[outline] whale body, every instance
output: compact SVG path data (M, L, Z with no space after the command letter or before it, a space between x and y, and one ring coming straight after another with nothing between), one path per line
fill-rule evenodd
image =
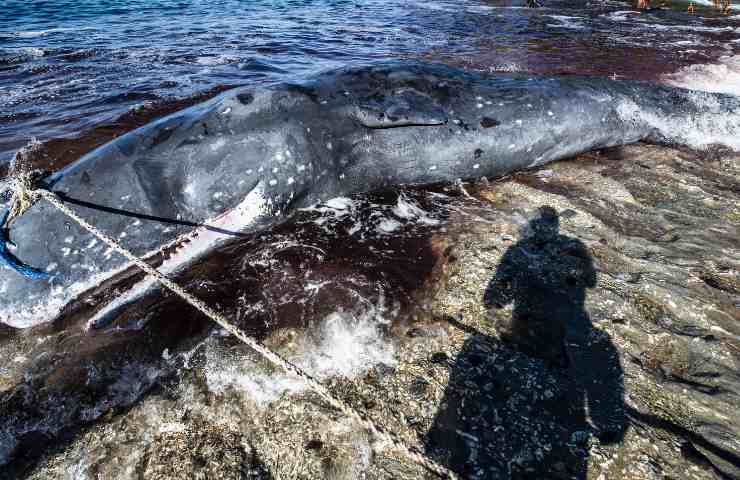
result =
M299 208L335 197L397 184L427 183L505 174L591 150L642 141L703 146L718 143L740 150L740 99L729 95L702 93L645 83L573 76L550 78L506 74L491 76L472 74L444 66L410 62L393 62L327 72L302 83L284 83L269 88L232 90L201 104L163 118L100 147L47 179L53 190L75 201L80 214L139 256L146 256L199 227L202 232L185 255L175 256L162 266L165 273L173 273L234 234L265 228ZM125 261L46 202L40 201L13 223L7 235L17 244L13 256L51 275L43 279L26 278L9 266L0 267L0 321L11 326L25 327L53 320L74 297L127 267ZM116 214L110 208L138 213L135 217ZM89 208L94 204L110 209Z

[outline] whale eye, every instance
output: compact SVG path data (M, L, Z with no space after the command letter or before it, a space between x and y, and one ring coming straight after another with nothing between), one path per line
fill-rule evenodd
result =
M254 100L254 96L250 93L246 92L242 93L240 93L236 95L237 100L243 105L247 105L251 104Z
M390 128L408 126L439 126L447 123L447 116L443 108L432 98L411 90L397 91L392 95L376 96L366 99L356 106L355 114L360 123L369 128Z
M498 120L488 117L483 117L480 122L480 125L484 128L488 128L495 127L500 125L500 123Z

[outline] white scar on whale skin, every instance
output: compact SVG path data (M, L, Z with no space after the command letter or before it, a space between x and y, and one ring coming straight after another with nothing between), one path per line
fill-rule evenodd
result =
M162 274L169 275L178 273L184 268L192 264L214 248L229 239L229 235L213 230L218 229L238 232L250 226L263 214L267 211L268 202L264 192L263 182L260 182L235 208L216 218L206 227L198 227L190 236L195 238L191 241L185 244L166 260L162 264L158 269ZM122 295L116 298L90 318L87 324L87 328L94 328L102 324L119 310L135 302L158 287L158 283L154 278L148 277L133 286Z

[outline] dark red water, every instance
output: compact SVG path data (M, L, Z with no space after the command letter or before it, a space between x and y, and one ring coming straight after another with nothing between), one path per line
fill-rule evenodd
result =
M465 0L286 0L227 0L219 2L200 0L63 0L8 0L0 11L0 164L6 163L34 138L43 143L32 155L38 165L55 169L125 131L237 85L258 85L303 77L327 68L395 58L426 59L480 71L524 71L541 74L580 73L657 81L690 65L727 62L740 48L740 10L724 17L710 6L700 5L695 15L686 14L687 2L670 2L670 7L639 13L630 10L630 2L611 1L597 2L544 0L542 9L523 8L525 1Z

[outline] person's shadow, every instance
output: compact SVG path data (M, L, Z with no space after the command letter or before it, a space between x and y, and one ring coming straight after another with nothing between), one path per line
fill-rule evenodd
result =
M488 307L501 339L485 335L455 319L447 318L453 325L472 333L456 358L450 361L450 381L440 408L426 439L427 452L465 478L548 479L585 479L590 448L596 443L613 443L622 441L626 427L623 399L623 374L617 351L608 334L593 327L584 306L587 288L596 286L596 275L591 256L582 241L559 234L559 216L552 207L541 207L536 218L523 229L522 238L507 250L485 292L483 300ZM511 314L505 307L512 304Z

